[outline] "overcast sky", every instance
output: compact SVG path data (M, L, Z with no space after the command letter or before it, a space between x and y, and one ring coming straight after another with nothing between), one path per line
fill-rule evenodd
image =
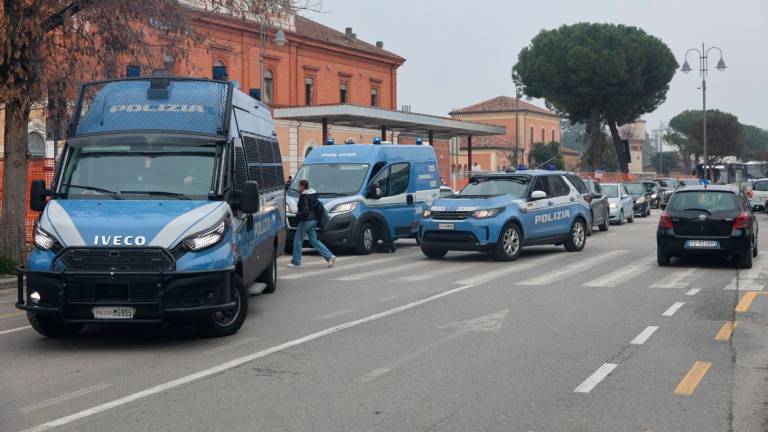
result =
M383 39L386 48L408 59L398 73L398 105L409 104L415 112L445 115L453 108L465 106L500 95L514 95L510 72L519 52L541 30L578 22L610 22L638 26L663 40L671 49L680 63L686 50L704 44L722 47L728 68L723 74L713 69L718 55L713 52L707 84L708 107L734 113L741 122L768 129L768 0L473 0L323 0L323 13L305 13L309 17L341 31L350 25L360 38L372 43ZM684 74L679 71L672 80L666 102L654 112L645 116L650 130L685 109L702 109L699 73ZM692 67L698 67L697 58L689 57Z

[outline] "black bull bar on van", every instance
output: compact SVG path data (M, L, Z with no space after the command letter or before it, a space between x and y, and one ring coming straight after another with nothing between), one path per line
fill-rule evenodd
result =
M17 270L17 301L15 305L18 309L39 313L59 315L63 322L96 323L122 322L129 323L160 323L169 315L175 316L208 312L234 307L236 303L232 298L231 285L235 268L199 271L33 271L20 266ZM133 319L94 319L90 308L97 306L124 307L136 307L136 313ZM37 291L39 299L36 303L29 295Z

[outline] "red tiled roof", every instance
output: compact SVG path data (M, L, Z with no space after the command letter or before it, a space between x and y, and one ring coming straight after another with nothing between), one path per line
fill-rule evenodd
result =
M295 15L295 32L303 36L345 47L360 50L375 55L387 57L401 63L405 61L403 57L379 47L375 46L356 37L352 38L341 32L299 15Z
M529 111L559 117L556 113L529 103L525 101L506 96L500 96L472 105L463 108L455 109L450 113L451 115L458 114L478 113L497 112L514 112L517 108L521 111Z

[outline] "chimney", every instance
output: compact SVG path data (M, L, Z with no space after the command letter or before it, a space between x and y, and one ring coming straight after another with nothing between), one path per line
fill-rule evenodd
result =
M382 41L377 41L376 43L376 47L383 49L384 45L384 42Z
M346 27L345 32L345 37L346 37L353 40L356 38L356 34L353 32L353 28L351 27Z

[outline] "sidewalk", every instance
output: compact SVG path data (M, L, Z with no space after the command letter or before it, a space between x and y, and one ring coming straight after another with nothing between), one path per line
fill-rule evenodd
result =
M735 369L733 397L732 401L733 415L732 430L736 432L760 432L768 430L768 376L768 292L759 292L753 299L748 311L737 313L737 326L733 333L732 344L735 355ZM740 296L743 299L746 292L742 292Z

